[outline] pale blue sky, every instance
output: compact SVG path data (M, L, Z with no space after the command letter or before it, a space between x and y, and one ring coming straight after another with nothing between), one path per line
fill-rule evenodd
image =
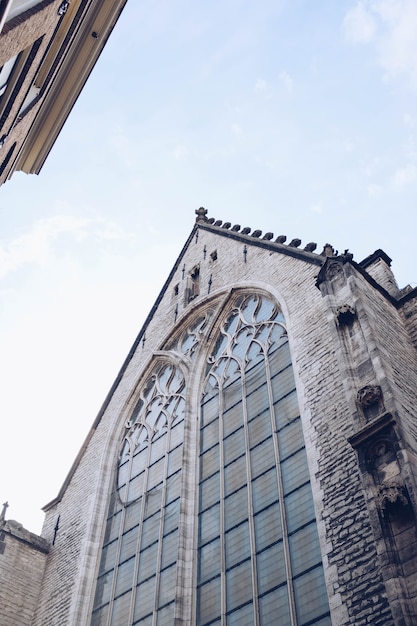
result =
M331 242L339 251L349 248L357 262L380 247L390 254L400 286L417 283L414 255L417 178L417 5L414 0L331 1L293 0L210 0L130 0L102 55L39 177L17 174L0 191L0 372L2 383L0 406L4 427L0 457L0 499L10 501L9 516L39 532L42 518L39 508L55 496L117 372L192 227L196 207L205 206L212 217L308 241Z

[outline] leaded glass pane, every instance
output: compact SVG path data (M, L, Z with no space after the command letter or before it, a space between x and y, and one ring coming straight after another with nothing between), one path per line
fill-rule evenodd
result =
M231 568L241 561L250 557L250 544L249 525L247 520L225 534L225 545L226 569Z
M198 598L198 608L197 623L201 626L213 622L220 614L220 604L219 600L221 592L220 576L211 580L198 588L197 592Z
M122 537L121 542L120 559L120 563L130 558L135 555L136 551L137 544L138 538L138 527L134 527L134 528L125 533Z
M174 622L174 604L173 602L159 609L157 615L157 626L171 626Z
M179 498L169 504L165 507L164 520L164 535L169 533L178 526L179 513L180 505L180 500Z
M206 452L202 455L200 460L201 470L201 477L203 480L205 479L214 473L219 470L219 446L217 445Z
M153 611L155 602L156 580L155 575L153 577L140 584L137 589L134 613L134 621L149 615Z
M114 562L119 541L115 540L103 548L99 572L100 576L103 572L107 571L114 566Z
M244 431L243 426L236 431L231 435L224 439L223 446L224 460L226 465L227 465L234 460L240 456L245 454L245 435Z
M255 513L265 508L278 500L278 483L276 470L275 467L256 479L252 483L253 509Z
M105 626L107 625L107 621L109 609L108 605L98 610L93 612L93 614L91 622L91 626Z
M220 560L221 556L220 549L220 541L218 538L199 548L198 569L198 582L201 583L212 578L220 573Z
M276 425L277 429L281 429L291 422L293 420L299 416L299 409L297 397L295 390L294 390L274 404L274 409L276 421Z
M250 457L251 455L251 464L252 476L254 479L258 476L265 473L269 469L275 466L275 456L272 438L269 438L251 450Z
M226 437L240 427L243 423L242 401L241 400L227 411L223 412L223 432L225 437Z
M267 438L271 436L271 428L270 411L269 407L261 412L256 418L249 421L248 424L250 447L254 447L258 444L263 441Z
M218 504L200 514L199 531L200 537L199 541L200 545L209 541L213 539L219 535L220 531L220 508L219 504Z
M177 529L170 534L165 536L162 544L161 567L162 569L167 567L176 561L178 549L178 531Z
M259 601L260 625L270 626L274 625L279 626L291 626L290 612L287 585L283 585L269 593L260 597L258 603Z
M274 376L271 380L271 382L274 400L277 401L285 396L295 388L293 373L291 366L286 368Z
M116 584L115 595L118 596L122 594L132 587L133 574L135 565L135 558L131 558L118 566Z
M227 626L253 626L254 620L254 612L253 603L251 602L227 615L226 620Z
M283 541L278 542L258 554L257 560L258 568L258 589L260 594L266 593L273 588L278 586L286 582L286 574L284 550Z
M153 543L158 539L160 530L160 517L159 512L153 516L145 520L142 525L141 542L141 549L142 549Z
M322 566L319 566L294 580L294 594L296 605L296 609L298 624L301 626L306 623L312 623L314 619L325 615L328 611L328 601L324 581Z
M255 515L254 519L256 552L259 552L269 545L279 540L282 536L282 532L279 503L277 502Z
M236 525L248 517L248 494L246 486L228 496L224 501L224 511L225 529L227 530Z
M225 489L225 494L226 496L243 486L246 482L246 461L245 457L241 457L226 467L224 471Z
M201 451L203 452L207 450L217 443L219 438L219 421L220 420L216 419L206 426L206 427L202 429L201 434Z
M204 501L204 507L211 507L215 502L219 501L220 497L220 476L219 472L218 472L200 484L200 498Z
M304 442L301 424L301 419L297 419L280 430L278 441L279 443L280 458L284 459L290 456L304 446Z
M315 519L314 508L310 484L307 484L293 492L285 498L285 505L288 533L292 532L301 526Z
M160 575L159 592L159 599L158 606L161 607L170 602L174 599L175 595L176 568L175 564L166 569L162 570Z
M155 574L159 546L158 543L153 543L148 547L141 552L139 557L138 580L138 584L146 580Z
M284 494L287 494L309 480L309 477L306 454L304 449L303 449L290 457L282 463L282 474L284 490Z
M227 571L226 572L226 605L227 611L231 611L241 605L249 601L252 597L252 575L251 562L250 559Z
M115 599L113 605L112 611L111 626L117 626L128 623L128 618L130 610L131 593L129 592Z
M312 523L293 534L289 537L289 543L291 559L292 571L293 577L304 571L316 565L321 562L321 558L320 549L316 524Z
M98 579L97 584L95 600L95 606L97 607L107 603L110 599L110 595L112 588L113 578L114 574L114 570L112 570L102 575Z

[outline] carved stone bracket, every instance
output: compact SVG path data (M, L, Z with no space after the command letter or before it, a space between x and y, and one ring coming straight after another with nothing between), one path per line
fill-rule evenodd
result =
M340 326L347 326L352 324L356 316L356 311L352 306L348 304L340 305L336 310L336 315L337 321Z
M380 385L366 385L358 391L357 395L357 399L362 408L366 409L377 404L381 401L382 397L382 391Z
M398 484L393 484L389 485L378 485L378 501L380 508L384 511L391 505L409 506L409 502L406 493L406 489L404 485Z

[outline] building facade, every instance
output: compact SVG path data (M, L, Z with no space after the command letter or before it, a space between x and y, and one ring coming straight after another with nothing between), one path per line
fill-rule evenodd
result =
M0 4L0 185L10 178L14 172L39 173L56 139L102 50L127 0L31 0L2 0Z
M417 456L416 407L417 371L417 289L398 289L386 254L380 249L358 264L347 250L341 255L327 243L320 254L312 242L302 248L299 241L207 218L205 209L198 209L195 226L106 399L58 496L47 507L40 551L44 570L31 616L21 626L159 626L166 625L271 626L411 626L417 622L417 585L416 490ZM16 528L3 520L3 568L10 544L17 541Z

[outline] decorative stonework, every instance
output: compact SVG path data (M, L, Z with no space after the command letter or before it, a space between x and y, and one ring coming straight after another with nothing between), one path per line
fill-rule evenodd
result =
M378 404L382 398L382 391L380 385L366 385L358 391L357 395L357 399L362 408L367 409Z
M378 503L382 511L384 511L391 505L399 505L402 507L409 506L409 502L406 494L406 490L404 486L400 484L391 484L389 485L380 485L378 491Z
M352 324L356 316L356 311L352 306L348 304L340 305L336 310L336 315L339 326L347 326Z

